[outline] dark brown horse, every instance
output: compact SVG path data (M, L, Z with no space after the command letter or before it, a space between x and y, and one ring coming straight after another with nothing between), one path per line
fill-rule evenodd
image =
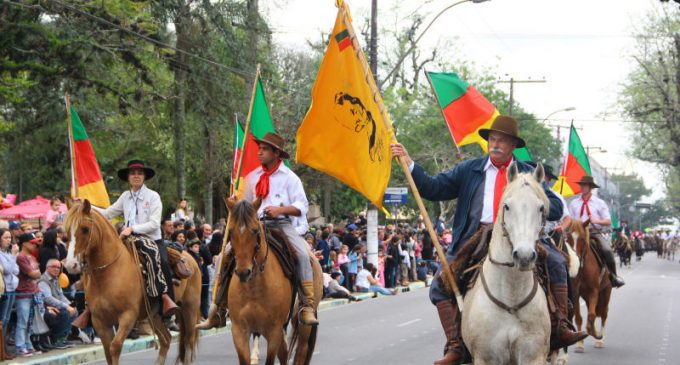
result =
M596 339L595 348L604 347L604 331L608 313L608 307L612 288L608 273L605 267L597 260L593 245L598 243L591 241L588 229L589 221L584 222L574 219L565 231L564 235L569 245L574 249L580 260L580 268L578 274L573 281L573 302L575 319L578 330L582 328L582 318L579 298L584 298L588 309L586 329L587 333ZM577 343L575 352L584 352L584 342ZM601 331L596 330L595 320L599 316L601 323Z
M250 365L249 339L253 333L258 333L267 339L267 348L266 365L272 365L277 357L281 364L287 364L289 355L295 350L294 364L309 364L314 350L317 326L308 326L300 324L295 314L291 320L292 334L289 348L286 344L286 327L290 313L293 293L293 287L285 275L276 255L270 249L265 237L263 227L256 214L261 201L257 200L252 204L244 200L237 202L228 198L227 205L230 216L228 227L231 245L236 264L228 292L228 306L232 327L232 336L241 365ZM316 304L320 301L323 294L321 268L318 261L312 259L312 266L314 273ZM299 305L293 311L298 314Z
M171 339L170 333L164 324L160 314L158 301L150 300L148 312L144 299L146 293L139 268L129 250L125 247L111 223L100 214L91 208L90 201L86 200L82 203L75 203L70 209L65 220L65 228L70 237L66 267L69 272L74 273L82 272L85 295L92 317L93 325L102 342L108 364L118 364L123 343L136 321L148 318L160 343L160 352L156 361L157 365L164 364ZM180 341L177 362L190 363L194 360L199 335L194 328L199 313L201 285L200 271L194 259L184 252L193 273L188 279L182 280L180 285L175 287L176 298L181 307L180 324ZM113 329L115 325L119 325L115 335Z

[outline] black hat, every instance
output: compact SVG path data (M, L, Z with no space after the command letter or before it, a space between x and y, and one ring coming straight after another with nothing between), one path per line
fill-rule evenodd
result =
M510 116L498 115L494 120L490 128L489 129L483 128L478 131L479 134L483 139L488 141L488 136L490 131L494 131L502 133L510 136L515 138L517 142L516 148L520 148L526 145L525 141L519 137L518 130L518 124L516 120Z
M118 171L118 177L122 180L128 182L128 177L129 171L133 169L140 169L144 171L145 176L145 180L149 180L155 176L155 171L151 168L146 166L143 160L130 160L127 165L127 167Z
M20 245L27 242L36 243L40 240L36 237L34 233L24 233L20 235L18 239Z

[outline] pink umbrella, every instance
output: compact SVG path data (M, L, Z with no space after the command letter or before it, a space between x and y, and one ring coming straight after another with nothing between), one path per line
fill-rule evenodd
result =
M51 209L50 204L50 200L46 199L41 196L37 196L33 199L24 201L13 207L1 210L0 211L0 219L12 220L23 219L27 220L36 219L44 219L48 211ZM59 209L59 213L66 213L67 209L66 205L62 203Z

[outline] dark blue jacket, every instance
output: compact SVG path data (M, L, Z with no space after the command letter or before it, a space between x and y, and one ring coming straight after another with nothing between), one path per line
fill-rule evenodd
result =
M412 177L422 197L431 201L437 201L458 199L458 202L453 223L452 242L448 249L448 255L453 256L460 245L461 237L466 226L472 199L476 190L484 180L484 168L489 156L464 161L446 172L440 173L433 177L429 176L419 164L413 164ZM548 219L552 221L558 220L562 217L563 207L561 201L551 190L547 184L543 183L544 190L550 202L550 208ZM520 172L532 172L534 167L518 161L518 168ZM479 222L471 222L473 231L477 230Z

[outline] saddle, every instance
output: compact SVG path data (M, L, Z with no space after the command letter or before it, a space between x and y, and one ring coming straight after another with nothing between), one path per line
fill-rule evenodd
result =
M183 249L179 244L173 243L167 244L168 260L169 264L172 269L175 276L180 279L187 279L194 273L186 258L182 255Z

